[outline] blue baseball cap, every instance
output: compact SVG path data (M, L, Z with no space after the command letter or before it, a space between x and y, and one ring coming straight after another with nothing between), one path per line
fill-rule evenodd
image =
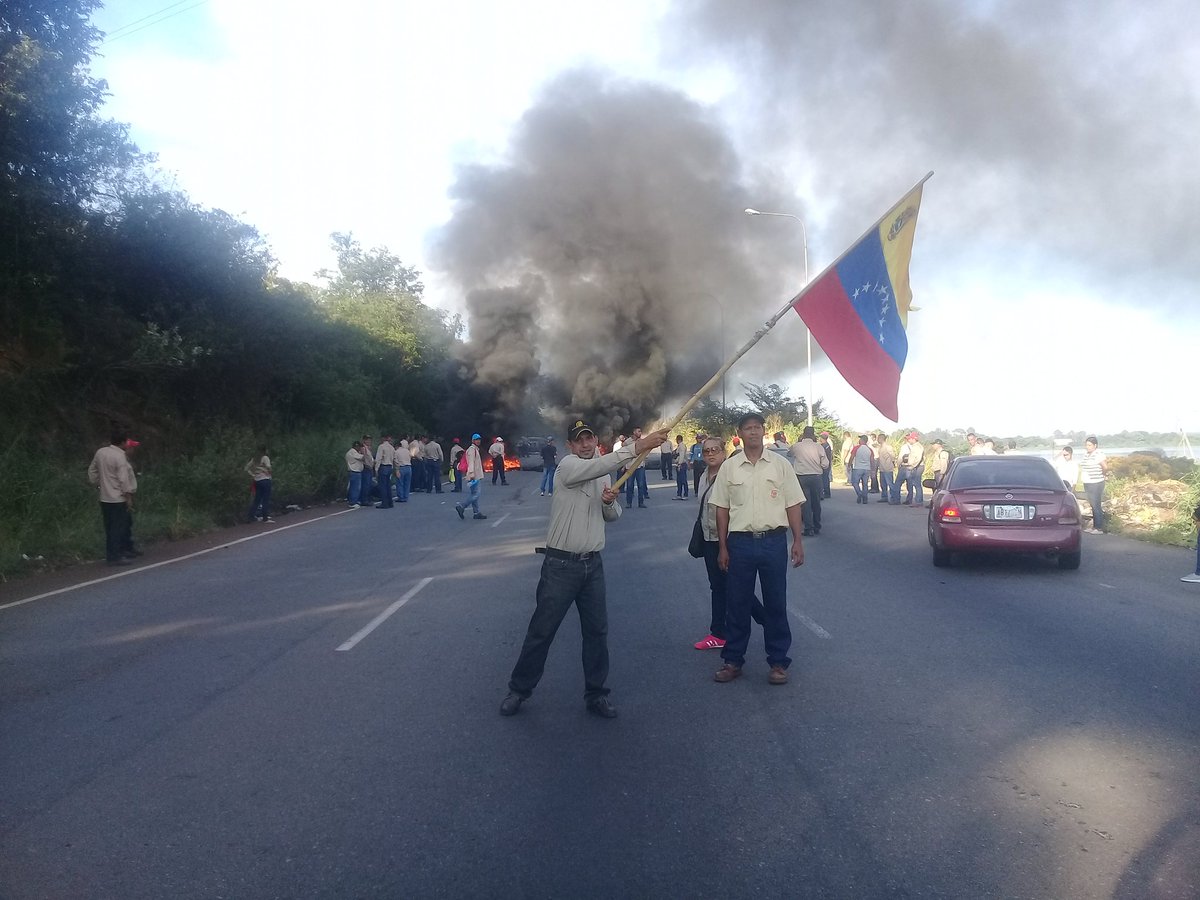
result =
M479 440L481 439L481 435L477 433L473 433L471 439L474 440Z

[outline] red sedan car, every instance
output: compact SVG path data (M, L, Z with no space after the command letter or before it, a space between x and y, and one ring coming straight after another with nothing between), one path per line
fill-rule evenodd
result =
M949 566L954 552L1033 553L1054 555L1062 569L1078 569L1081 560L1082 530L1079 507L1073 492L1067 488L1048 461L1035 456L1001 455L954 458L942 482L932 497L928 520L928 536L935 566Z

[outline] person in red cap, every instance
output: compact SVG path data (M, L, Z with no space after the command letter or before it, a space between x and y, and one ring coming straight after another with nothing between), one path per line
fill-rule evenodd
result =
M131 552L131 512L133 504L133 496L137 488L135 476L126 452L127 436L122 430L114 429L110 436L110 444L97 450L88 469L89 482L99 488L99 497L105 536L107 562L111 566L121 566L130 564L126 556L137 555L135 551Z

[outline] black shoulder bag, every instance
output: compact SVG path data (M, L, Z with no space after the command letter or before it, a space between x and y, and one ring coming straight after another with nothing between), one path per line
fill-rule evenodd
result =
M704 513L706 498L714 483L710 482L700 500L700 507L687 548L690 555L695 558L704 558L705 540L701 519Z

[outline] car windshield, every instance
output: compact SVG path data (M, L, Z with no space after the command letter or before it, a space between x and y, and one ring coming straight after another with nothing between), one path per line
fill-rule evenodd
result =
M984 457L960 460L954 468L948 486L949 491L980 488L1028 488L1050 490L1063 490L1063 483L1050 464L1045 460L1034 457L1018 459L994 459Z

